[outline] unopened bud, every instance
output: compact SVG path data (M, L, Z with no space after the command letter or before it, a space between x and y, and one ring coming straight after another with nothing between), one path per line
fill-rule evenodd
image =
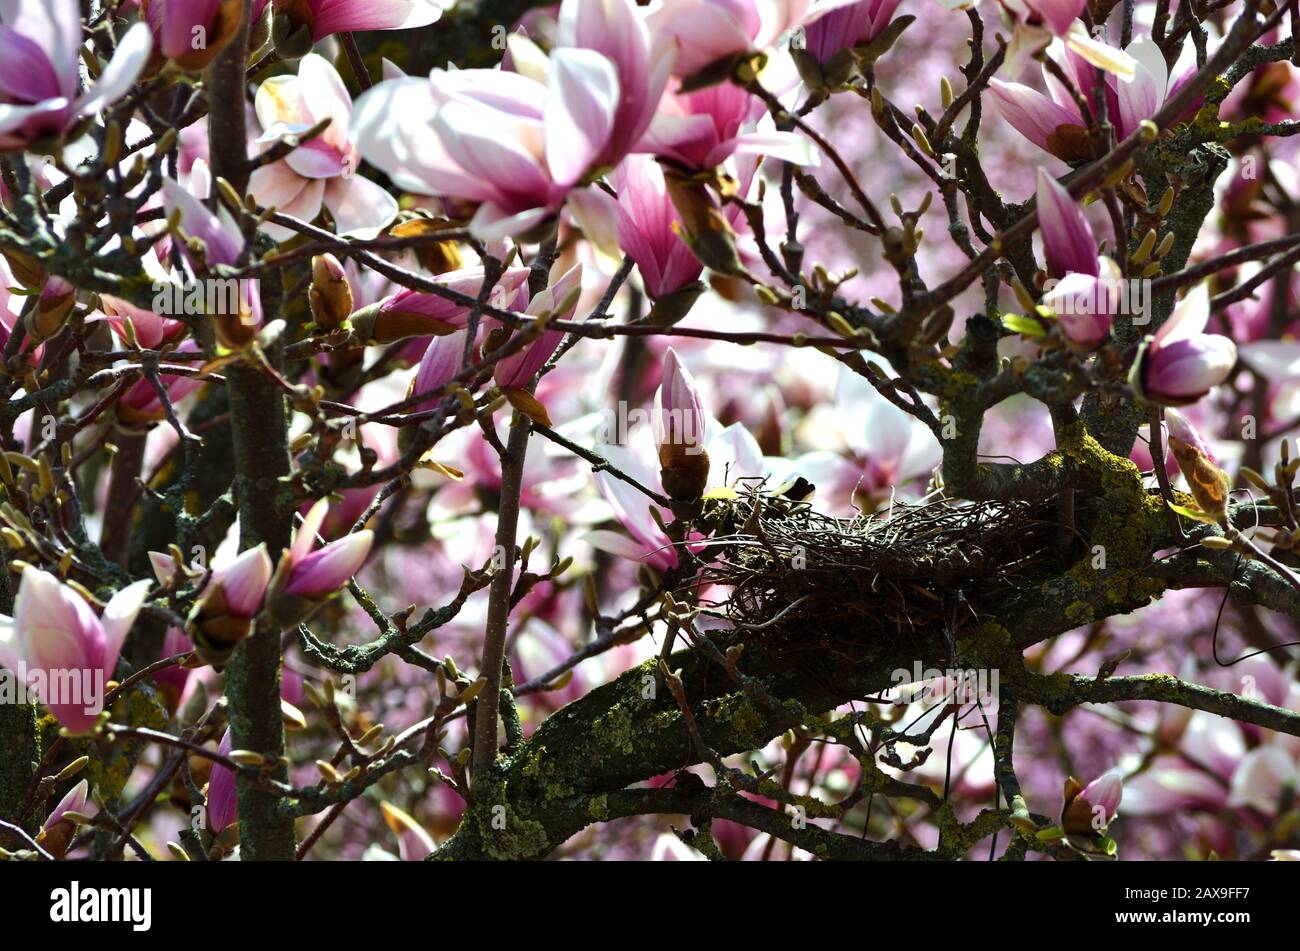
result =
M335 330L347 321L353 310L353 295L343 266L334 255L327 253L312 257L312 280L309 290L309 299L312 313L318 328L325 331Z
M75 289L63 278L56 276L50 276L40 294L35 308L26 317L26 328L29 336L35 341L45 341L56 335L63 326L75 303Z
M1143 237L1130 259L1134 265L1139 265L1145 262L1150 256L1155 247L1157 238L1155 230L1151 228Z
M1234 547L1233 542L1228 538L1221 536L1208 536L1200 540L1200 544L1205 548L1212 550L1229 550Z
M1163 194L1157 207L1157 214L1162 218L1166 217L1172 209L1172 205L1176 195L1175 189L1169 186Z

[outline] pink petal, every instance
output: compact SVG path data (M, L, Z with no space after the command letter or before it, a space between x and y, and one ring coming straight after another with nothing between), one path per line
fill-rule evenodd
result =
M313 6L316 16L312 38L319 40L335 33L358 31L408 29L434 24L441 16L444 8L431 0L315 0Z
M1039 223L1049 270L1054 276L1063 277L1072 271L1096 276L1099 272L1098 249L1096 241L1082 208L1058 182L1041 167L1038 170L1037 205Z
M298 560L291 571L285 590L285 594L317 597L329 594L339 589L353 576L365 561L373 542L373 533L368 529L345 536Z
M354 175L331 180L325 187L323 202L334 218L336 232L341 235L350 235L364 240L375 237L381 230L395 219L399 210L398 203L388 190L360 175Z
M1081 125L1082 121L1076 110L1063 107L1041 93L1023 84L1004 82L995 78L991 80L989 89L994 107L1010 125L1036 145L1049 152L1049 140L1061 125Z
M614 118L619 99L619 79L612 63L595 51L565 48L551 54L545 118L547 160L552 178L560 186L571 186L585 176L605 148L613 129Z
M29 566L24 569L15 605L14 621L18 653L29 667L44 669L99 669L103 658L104 637L101 625L93 610L80 595L47 572Z
M244 618L253 618L259 613L272 572L272 566L265 544L259 545L242 553L229 566L216 572L212 584L220 583L228 606L233 615Z
M237 820L237 810L236 779L234 773L226 767L219 764L213 764L206 795L207 822L211 833L217 834ZM228 729L219 744L217 752L227 757L232 751L232 738Z

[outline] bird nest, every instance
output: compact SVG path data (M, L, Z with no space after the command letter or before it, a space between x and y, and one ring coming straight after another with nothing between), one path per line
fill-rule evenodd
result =
M701 567L696 579L719 586L726 596L700 604L707 613L726 618L743 640L757 636L784 649L832 654L858 661L890 639L944 636L949 642L988 617L986 610L1007 594L1040 581L1060 530L1053 507L1026 503L957 503L945 500L919 504L893 503L882 512L843 520L816 512L808 503L775 498L758 488L742 488L696 556Z

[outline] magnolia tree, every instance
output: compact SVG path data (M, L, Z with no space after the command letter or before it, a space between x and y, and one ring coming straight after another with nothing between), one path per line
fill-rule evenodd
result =
M8 858L840 858L845 859L1299 857L1300 695L1294 649L1300 601L1297 431L1300 427L1299 15L1294 0L653 0L504 0L0 0L0 844Z

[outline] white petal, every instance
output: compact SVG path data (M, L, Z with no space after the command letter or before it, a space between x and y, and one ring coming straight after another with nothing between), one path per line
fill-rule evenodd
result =
M114 57L104 69L97 81L77 103L77 112L81 115L93 114L120 98L130 89L149 59L152 48L152 38L148 25L138 21L124 35L119 43Z
M584 176L608 143L620 95L618 77L614 66L608 59L591 50L563 49L552 54L545 113L546 157L553 180L562 185L572 185Z
M474 236L484 242L497 241L523 233L540 224L550 215L551 211L543 207L530 209L514 214L507 213L498 205L492 202L485 202L479 207L469 225L469 229Z
M122 645L144 603L152 582L148 579L142 579L118 591L106 606L101 617L101 622L105 635L105 665L106 673L111 673Z
M735 146L733 154L756 154L786 161L796 165L809 166L817 166L820 160L819 153L814 144L804 136L791 132L755 132L739 136L734 140Z
M1065 39L1066 45L1086 61L1107 72L1112 73L1125 82L1130 82L1134 79L1137 67L1137 61L1127 53L1092 38L1079 24L1079 29L1070 33Z
M397 201L383 187L361 176L355 175L349 177L330 180L326 187L323 202L334 218L337 234L345 234L364 239L376 237L381 229L395 219L399 209Z
M376 85L359 97L354 105L351 120L353 138L362 157L386 173L400 189L423 194L460 193L455 184L470 177L447 154L432 124L440 106L428 79L410 77L387 80Z
M1187 293L1174 309L1170 317L1155 335L1156 342L1162 346L1193 337L1204 331L1210 314L1208 284L1202 281Z

